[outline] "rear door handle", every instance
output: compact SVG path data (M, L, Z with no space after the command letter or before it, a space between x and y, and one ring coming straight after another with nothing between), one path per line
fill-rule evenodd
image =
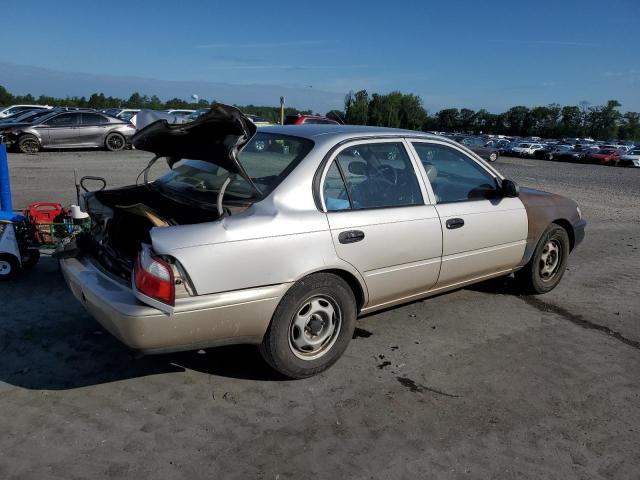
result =
M352 230L350 231L345 231L340 233L338 238L340 243L345 244L354 243L363 240L365 236L364 232L357 230Z
M460 228L465 225L464 224L464 220L460 218L451 218L446 221L446 227L449 229L455 229Z

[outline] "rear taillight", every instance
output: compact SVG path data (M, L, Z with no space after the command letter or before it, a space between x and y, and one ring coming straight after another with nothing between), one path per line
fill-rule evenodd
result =
M173 306L175 302L175 291L173 270L167 262L154 255L147 246L138 255L134 269L134 280L136 287L140 293L159 301Z

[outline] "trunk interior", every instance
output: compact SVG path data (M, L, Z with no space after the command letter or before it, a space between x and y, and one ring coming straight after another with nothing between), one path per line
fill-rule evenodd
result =
M215 221L219 218L216 208L187 201L181 202L178 198L170 197L144 185L140 185L94 192L86 196L86 208L92 219L94 226L91 232L77 243L81 251L91 254L105 269L129 282L136 257L142 243L151 243L150 230L163 221L170 225L192 224ZM150 215L143 213L148 211Z

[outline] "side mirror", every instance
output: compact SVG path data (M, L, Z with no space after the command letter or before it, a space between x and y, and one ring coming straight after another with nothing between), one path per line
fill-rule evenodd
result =
M519 197L519 186L513 181L509 179L502 179L501 190L504 197Z

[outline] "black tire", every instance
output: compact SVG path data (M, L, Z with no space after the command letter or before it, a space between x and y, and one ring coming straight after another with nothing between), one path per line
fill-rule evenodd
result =
M541 237L529 263L523 268L514 274L524 294L544 294L554 289L563 277L566 267L570 250L570 243L567 231L557 224L551 224Z
M493 163L493 162L497 161L497 160L499 157L497 152L492 152L489 154L488 161Z
M26 269L34 267L38 262L40 258L40 251L37 249L28 249L25 255L22 259L22 268Z
M126 146L126 140L122 134L116 132L112 132L107 135L105 139L105 147L110 151L119 151L123 150Z
M357 307L353 291L343 279L335 275L327 273L317 273L305 277L290 288L278 305L260 347L260 352L267 363L273 368L287 377L298 379L309 377L328 369L340 358L346 349L353 334L357 315ZM318 351L306 351L297 347L294 343L303 343L308 339L314 340L313 333L320 323L322 324L318 336L331 333ZM313 311L313 303L322 306L322 300L334 311L330 324L327 318L317 320ZM307 318L302 314L309 305L310 319L302 332L296 324L296 319ZM332 331L329 325L333 325Z
M17 147L18 151L25 154L35 154L39 151L41 147L40 143L38 139L35 135L29 134L25 134L18 138Z
M16 257L10 254L0 253L0 281L7 281L15 279L19 274L21 270L20 263Z

